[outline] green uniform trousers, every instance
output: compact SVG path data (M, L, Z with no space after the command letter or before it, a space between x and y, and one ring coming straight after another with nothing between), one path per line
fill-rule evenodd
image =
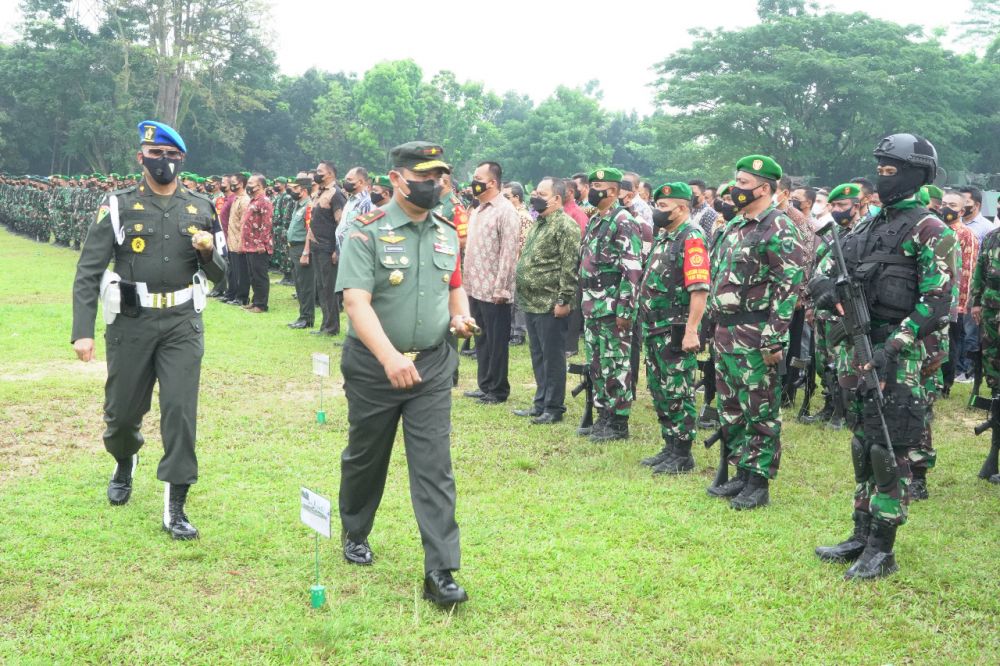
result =
M459 529L455 519L456 490L450 455L452 378L457 365L457 355L451 344L444 343L417 358L415 365L423 381L410 389L402 390L392 388L380 363L359 340L348 336L344 342L341 364L348 407L349 434L348 444L341 457L341 478L339 505L343 528L352 541L362 541L369 536L384 491L390 457L398 426L402 418L411 499L423 545L425 572L441 569L457 570L460 565Z
M143 308L137 318L118 315L113 324L108 325L105 333L108 373L105 389L104 417L106 428L103 438L107 451L118 459L132 457L145 442L140 430L143 418L150 408L154 383L159 381L160 426L164 452L157 470L157 479L176 484L194 484L197 480L197 459L195 453L197 405L201 362L204 350L202 316L194 311L191 301L168 309Z

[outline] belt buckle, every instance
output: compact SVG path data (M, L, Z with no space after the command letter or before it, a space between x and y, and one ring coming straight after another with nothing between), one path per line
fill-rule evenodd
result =
M403 355L409 359L409 360L414 361L416 360L419 354L419 352L415 351L411 351L407 352L403 352Z

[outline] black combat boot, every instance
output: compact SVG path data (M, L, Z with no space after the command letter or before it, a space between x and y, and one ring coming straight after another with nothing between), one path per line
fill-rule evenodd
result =
M629 439L629 429L628 427L629 417L616 415L609 413L603 429L599 431L595 427L590 436L590 440L596 442L600 442Z
M926 468L913 468L913 478L909 487L909 493L911 501L919 501L929 499L929 493L926 480Z
M831 419L833 412L833 402L829 392L824 392L824 403L821 410L815 414L811 415L802 415L798 417L798 422L806 424L823 423L827 422Z
M857 560L844 575L846 581L854 578L863 579L873 579L890 575L898 570L893 551L893 547L896 535L897 526L879 520L873 519L865 549Z
M653 468L653 475L666 474L681 474L689 472L694 469L694 461L691 451L692 444L690 440L677 440L675 445L676 447L674 456L665 460Z
M163 529L171 534L172 538L176 540L189 540L198 538L199 534L197 529L189 522L184 510L187 494L190 486L186 484L172 484L165 484L165 504L163 520Z
M854 526L854 531L846 540L834 546L820 546L815 549L816 554L821 560L829 562L846 562L856 560L864 550L867 540L872 518L870 514L856 510L853 514Z
M643 459L640 462L641 465L649 467L655 467L667 460L673 458L676 452L676 446L673 439L664 435L664 446L657 454Z
M719 426L719 416L716 408L708 405L704 405L700 414L698 422L698 427L704 429L717 429Z
M138 454L126 458L116 459L117 463L114 472L107 489L107 496L111 505L124 505L129 501L132 490L133 475L138 462Z
M768 478L757 474L750 474L747 482L738 495L731 500L730 507L736 510L748 510L769 505L769 482Z
M602 433L606 430L611 416L603 410L597 410L597 417L589 428L580 426L577 430L577 434L581 436L592 436L596 434Z
M707 488L707 493L713 497L724 498L729 498L737 496L743 489L747 482L749 475L748 471L737 467L737 472L735 476L725 483L718 486L711 486Z

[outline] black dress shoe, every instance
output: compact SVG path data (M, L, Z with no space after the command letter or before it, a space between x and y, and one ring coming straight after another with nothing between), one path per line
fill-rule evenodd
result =
M309 335L324 336L333 337L338 334L324 330L320 329L322 330L311 331Z
M107 489L107 496L110 504L118 506L126 504L129 501L132 490L133 475L138 461L138 455L136 454L126 459L118 460L116 467Z
M447 606L468 601L468 596L465 590L457 584L449 570L435 570L428 573L425 578L423 598L441 606Z
M460 353L461 355L471 357L476 357L477 353L475 349L463 349Z
M190 540L198 538L199 532L190 522L184 510L187 494L190 486L185 484L166 484L165 497L165 509L163 519L163 530L169 533L174 540Z
M344 541L344 557L346 561L350 563L364 566L371 565L373 561L373 554L367 540L356 542L351 540L345 536Z
M543 411L533 407L526 409L516 409L512 410L513 414L520 417L536 417L542 415Z
M512 336L509 340L509 346L520 346L525 344L525 338L522 336L516 335L518 336Z
M557 423L563 421L563 416L561 413L543 412L542 414L531 419L531 423L538 425L547 425Z
M482 391L477 389L476 390L466 391L463 394L465 397L477 399L483 398L486 394Z
M501 398L493 394L484 394L477 402L480 404L489 405L498 404L506 402L506 398Z
M297 321L287 324L288 328L293 329L304 329L313 327L313 323L301 320L297 320Z

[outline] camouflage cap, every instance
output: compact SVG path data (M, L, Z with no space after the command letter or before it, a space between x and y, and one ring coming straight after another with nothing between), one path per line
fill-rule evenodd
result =
M773 180L777 180L781 178L783 172L780 166L774 159L763 155L750 155L738 160L736 167L736 171L742 171Z
M693 195L690 186L683 182L674 182L663 184L654 191L652 197L654 201L664 198L679 199L690 201Z
M623 174L621 170L609 167L600 167L588 173L588 182L611 182L620 183L623 179Z
M861 195L861 186L855 183L847 183L836 186L830 193L827 200L829 204L839 200L858 200Z

